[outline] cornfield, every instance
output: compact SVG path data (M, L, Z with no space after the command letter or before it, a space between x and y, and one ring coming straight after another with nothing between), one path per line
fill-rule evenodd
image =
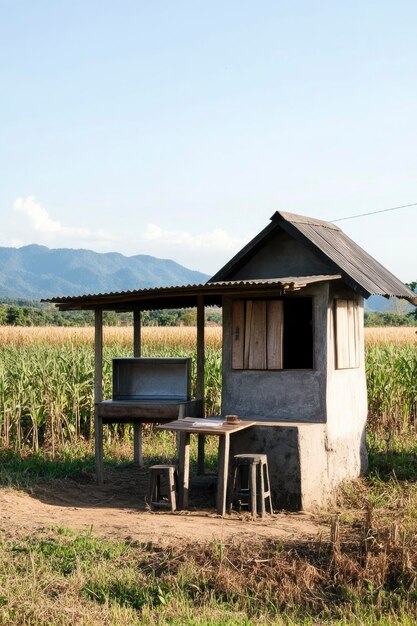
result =
M17 448L29 447L35 450L42 446L51 447L53 455L65 442L74 442L91 437L93 428L93 375L94 371L93 332L92 328L26 328L0 327L0 446ZM414 431L417 425L417 336L414 329L390 329L390 338L383 336L387 329L369 329L367 340L366 363L371 428L377 433ZM192 356L195 364L195 328L143 328L143 356ZM206 341L206 405L208 414L219 414L221 389L221 328L207 328ZM132 328L105 328L105 336L103 380L105 397L111 396L111 359L115 356L128 356L132 354Z

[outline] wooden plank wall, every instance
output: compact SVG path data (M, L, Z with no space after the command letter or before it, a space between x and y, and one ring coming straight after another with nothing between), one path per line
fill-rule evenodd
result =
M232 304L232 369L243 369L244 357L244 342L245 320L245 302L242 300L234 300Z
M336 369L349 369L359 367L359 327L358 304L355 300L339 299L335 299L335 340L336 362Z
M283 301L269 301L267 304L267 369L283 369L283 330L284 326L283 305Z
M283 365L283 302L278 300L271 301L253 300L234 300L232 307L232 369L239 369L263 370L268 369L282 369Z

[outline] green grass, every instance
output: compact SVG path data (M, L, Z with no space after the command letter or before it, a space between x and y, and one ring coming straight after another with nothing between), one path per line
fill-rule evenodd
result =
M60 529L45 531L27 540L1 541L0 546L1 589L0 600L0 624L7 624L136 624L242 624L303 624L400 624L404 626L415 623L417 604L416 583L407 571L395 568L395 562L390 562L388 575L381 577L381 567L367 566L360 562L360 556L352 547L340 556L336 571L331 546L322 546L319 553L315 547L294 546L288 551L269 540L259 545L221 544L211 543L162 549L136 543L115 542ZM374 549L371 556L378 560L378 549Z
M79 482L95 481L94 449L91 442L79 442L75 444L66 444L52 457L50 450L44 448L34 452L29 447L18 451L9 448L0 450L0 486L21 489L27 489L38 483L56 479L72 479ZM173 433L162 431L158 432L146 424L143 440L143 452L148 465L160 463L172 462L176 455L176 439ZM105 447L105 466L110 467L122 467L132 462L133 448L130 431L126 431L126 436L121 439L117 437L113 440L108 441ZM210 437L206 439L205 454L205 466L207 471L215 471L217 467L217 459L218 443L217 438ZM197 465L197 437L192 437L190 447L190 471L195 472Z

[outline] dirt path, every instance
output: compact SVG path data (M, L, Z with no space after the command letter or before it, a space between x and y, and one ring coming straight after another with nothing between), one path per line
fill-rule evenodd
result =
M233 538L245 541L267 538L288 542L327 538L328 526L320 518L310 514L282 513L253 521L247 513L240 515L235 513L223 519L216 515L213 508L202 509L201 503L191 500L191 511L177 513L159 512L155 513L146 510L145 496L147 481L147 471L130 468L126 471L109 473L105 484L99 488L92 482L79 483L72 480L50 481L34 488L30 493L9 489L0 489L0 529L9 536L23 537L47 527L58 526L89 531L91 527L94 534L108 539L148 542L160 545L216 540L229 540Z

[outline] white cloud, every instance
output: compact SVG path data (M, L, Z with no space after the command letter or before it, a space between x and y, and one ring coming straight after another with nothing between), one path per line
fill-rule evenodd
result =
M147 253L159 257L171 258L188 267L212 274L220 268L252 238L253 234L249 233L243 238L233 237L223 229L217 228L211 231L204 233L193 234L187 231L177 231L164 229L150 222L141 238L141 247L145 248Z
M229 234L225 229L217 228L206 232L194 233L187 230L176 230L162 227L149 222L143 230L120 231L114 235L101 228L94 230L84 227L69 226L54 218L49 210L31 195L26 197L18 197L14 202L14 229L12 246L17 247L30 243L37 243L53 247L87 248L102 252L115 251L128 255L147 254L160 258L170 258L185 266L212 274L228 261L235 253L254 236L250 233L240 238Z
M26 198L18 197L14 203L14 209L18 212L25 214L28 219L33 230L38 233L38 237L49 242L59 241L68 245L73 245L79 242L88 243L96 243L110 241L114 241L114 237L100 229L95 233L86 228L70 227L62 225L60 221L52 219L49 215L47 209L37 202L34 196L27 196Z
M170 231L150 223L147 228L143 236L145 240L163 244L170 244L176 246L181 246L185 245L194 250L201 250L232 251L239 249L250 239L251 235L241 239L231 236L223 229L218 228L206 233L192 234L185 231Z

